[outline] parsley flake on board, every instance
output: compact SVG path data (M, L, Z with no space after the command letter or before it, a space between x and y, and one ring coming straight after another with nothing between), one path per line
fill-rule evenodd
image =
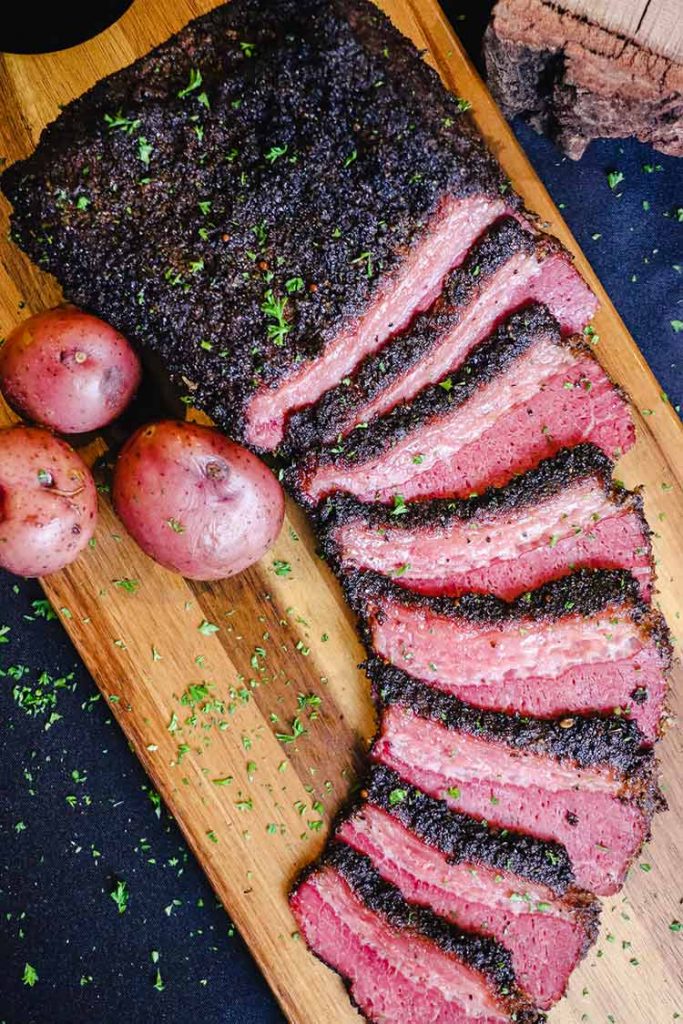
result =
M140 580L128 578L121 578L113 580L114 585L120 589L124 590L129 593L136 593L140 585Z
M210 636L218 632L220 628L219 626L205 619L204 618L197 628L200 633L205 636Z

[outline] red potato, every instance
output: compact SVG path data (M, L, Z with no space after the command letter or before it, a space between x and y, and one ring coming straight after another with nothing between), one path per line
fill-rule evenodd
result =
M140 428L124 446L115 468L112 494L116 510L127 530L147 554L161 564L190 578L209 580L232 576L256 562L278 537L284 517L284 497L282 489L270 470L255 456L214 429L177 421L163 421Z
M57 571L74 560L93 535L97 517L97 493L91 473L78 454L67 444L43 429L19 425L0 430L0 567L22 576L41 576Z
M29 419L65 434L85 432L103 427L121 414L137 390L141 376L140 362L127 340L104 321L72 307L61 307L32 316L17 326L0 349L0 388L9 404L19 413Z

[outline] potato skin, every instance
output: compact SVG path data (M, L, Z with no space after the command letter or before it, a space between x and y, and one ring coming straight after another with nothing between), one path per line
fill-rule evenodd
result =
M279 483L265 464L254 455L216 430L194 424L167 420L141 427L128 441L122 450L115 468L112 494L115 508L127 530L147 554L162 565L189 578L207 580L232 576L256 562L271 546L280 532L284 515L284 495Z
M21 425L0 429L0 567L22 576L41 576L57 571L74 560L93 535L97 516L97 491L90 471L77 453L65 442L43 429Z
M65 306L40 313L25 320L12 331L0 351L0 388L9 404L24 417L65 434L80 433L103 427L121 414L136 392L141 378L140 361L127 340L105 322L74 307Z

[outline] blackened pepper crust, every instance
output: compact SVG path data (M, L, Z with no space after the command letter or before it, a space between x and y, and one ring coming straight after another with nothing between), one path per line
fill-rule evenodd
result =
M224 429L241 438L248 400L258 387L278 384L304 360L316 357L343 326L358 317L422 232L445 195L498 194L508 186L469 120L418 53L375 6L362 0L235 0L204 15L136 63L102 81L73 103L44 131L34 155L5 171L1 186L13 204L12 237L40 266L56 275L68 299L106 319L140 345L157 353L177 384ZM262 308L268 290L283 307L284 336Z
M426 909L405 901L398 889L383 880L374 868L370 860L344 844L332 841L326 848L320 859L304 868L291 887L290 900L302 884L327 865L341 875L358 899L376 913L384 917L392 928L435 944L447 953L453 954L483 973L515 1024L545 1024L547 1016L530 1005L527 998L517 989L510 953L495 940L462 931ZM340 975L353 1005L363 1014L362 1009L353 997L349 980ZM337 970L313 949L314 955L339 975Z
M522 998L515 986L515 977L509 952L495 940L464 931L438 917L428 909L407 902L396 887L382 879L369 858L353 850L345 844L333 841L327 848L321 861L322 866L329 865L340 873L360 901L371 910L385 919L393 929L428 940L445 952L454 955L483 974L511 1011L522 1006Z
M673 647L671 633L663 615L640 597L639 583L628 570L580 569L560 579L551 581L510 601L487 594L470 592L457 597L427 595L408 590L390 578L369 570L343 570L335 566L348 602L358 617L361 638L368 652L372 655L372 640L367 618L369 611L381 598L431 611L436 615L483 624L501 624L529 620L536 622L543 620L554 621L568 615L589 616L598 614L608 608L616 608L637 623L645 640L652 639L659 650L663 671L669 672L673 661Z
M568 855L562 845L505 829L496 828L462 813L449 809L445 801L432 798L408 783L394 770L384 765L372 765L360 797L350 808L345 808L340 815L338 824L357 811L361 811L366 800L393 816L428 845L440 851L452 863L482 864L495 869L509 871L546 886L560 897L572 892L574 876ZM398 790L402 795L400 800L391 799Z
M408 591L389 578L375 572L358 570L345 573L342 580L348 601L356 613L363 616L369 603L384 598L432 611L436 615L485 624L503 624L524 619L539 620L556 620L570 614L584 616L595 615L612 606L627 608L642 605L643 611L648 608L639 599L638 583L628 570L603 570L581 569L562 579L551 581L510 601L489 594L469 593L456 597L434 596Z
M508 369L511 364L541 338L549 338L554 344L570 347L576 351L589 351L582 341L561 337L558 323L544 306L535 304L511 316L448 378L450 387L442 386L444 382L425 388L411 401L398 406L388 413L374 420L365 429L356 429L347 437L315 451L315 437L310 438L311 453L287 471L285 479L295 496L302 504L310 506L311 502L302 491L302 483L317 466L335 464L342 468L351 468L379 457L429 421L444 416L461 407L483 387Z
M348 380L326 393L316 405L293 415L290 419L284 445L291 452L306 450L314 443L318 446L331 442L346 429L350 416L380 394L391 383L426 356L445 334L457 325L467 308L486 288L492 276L516 254L538 251L538 258L542 259L561 248L557 241L546 236L539 240L513 218L507 217L494 224L471 250L463 264L450 275L440 296L428 311L416 317L409 329L397 336L379 352L366 358Z
M348 494L340 493L325 500L318 508L316 520L324 535L357 519L362 519L372 527L413 530L448 526L458 521L469 523L486 522L500 515L535 506L561 493L577 481L594 478L614 506L630 506L642 517L646 532L650 532L643 519L641 489L630 491L612 484L613 463L605 453L595 445L584 443L570 449L563 449L555 455L544 460L536 467L514 478L502 487L492 487L481 494L467 499L419 499L405 503L399 516L388 505L377 503L365 503Z
M525 753L541 755L582 768L593 767L611 769L622 777L622 793L625 798L634 799L645 811L652 813L659 803L660 797L656 779L657 769L653 751L640 746L642 738L636 724L617 716L566 716L556 719L534 719L515 714L481 710L423 684L396 667L375 657L369 659L365 667L378 700L385 706L396 705L406 708L419 717L432 720L449 729L503 744Z
M571 910L583 927L584 939L581 955L585 954L596 939L599 930L600 902L590 893L575 887L573 871L566 850L562 845L505 829L498 829L486 823L449 809L445 802L431 797L409 784L397 773L385 765L378 764L371 767L363 797L394 817L429 846L439 850L450 863L482 864L494 869L511 873L547 887L554 892L563 905ZM347 814L362 810L361 800ZM396 791L401 792L401 800L395 800Z

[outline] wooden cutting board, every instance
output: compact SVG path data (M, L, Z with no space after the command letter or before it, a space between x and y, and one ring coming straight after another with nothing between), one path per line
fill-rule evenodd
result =
M191 584L157 567L126 537L103 494L96 545L70 568L44 581L46 591L132 745L260 965L290 1021L300 1024L349 1024L358 1020L337 977L315 961L297 938L285 895L294 876L322 847L328 825L361 765L374 722L366 681L356 667L362 654L337 583L315 552L315 542L303 514L291 504L279 543L255 568L224 584ZM594 323L601 340L596 350L607 369L634 399L639 442L617 470L628 486L643 482L660 574L659 602L676 634L683 593L683 431L643 359L455 37L435 0L383 0L381 6L436 66L449 87L472 102L475 119L517 189L569 247L602 302ZM681 991L683 936L670 930L670 922L683 917L681 870L683 792L681 735L674 732L661 744L664 785L672 810L655 821L654 838L621 894L606 901L601 941L572 979L569 996L551 1015L555 1024L666 1024L683 1011ZM86 45L46 56L5 56L0 66L1 154L9 163L28 154L60 107L103 77L135 59L212 5L211 0L138 0L118 24ZM6 240L5 224L1 236L0 334L5 334L19 319L59 301L55 285ZM682 703L680 673L671 706ZM0 408L0 422L11 422L10 412ZM134 580L134 593L115 581ZM276 573L274 561L291 566Z

